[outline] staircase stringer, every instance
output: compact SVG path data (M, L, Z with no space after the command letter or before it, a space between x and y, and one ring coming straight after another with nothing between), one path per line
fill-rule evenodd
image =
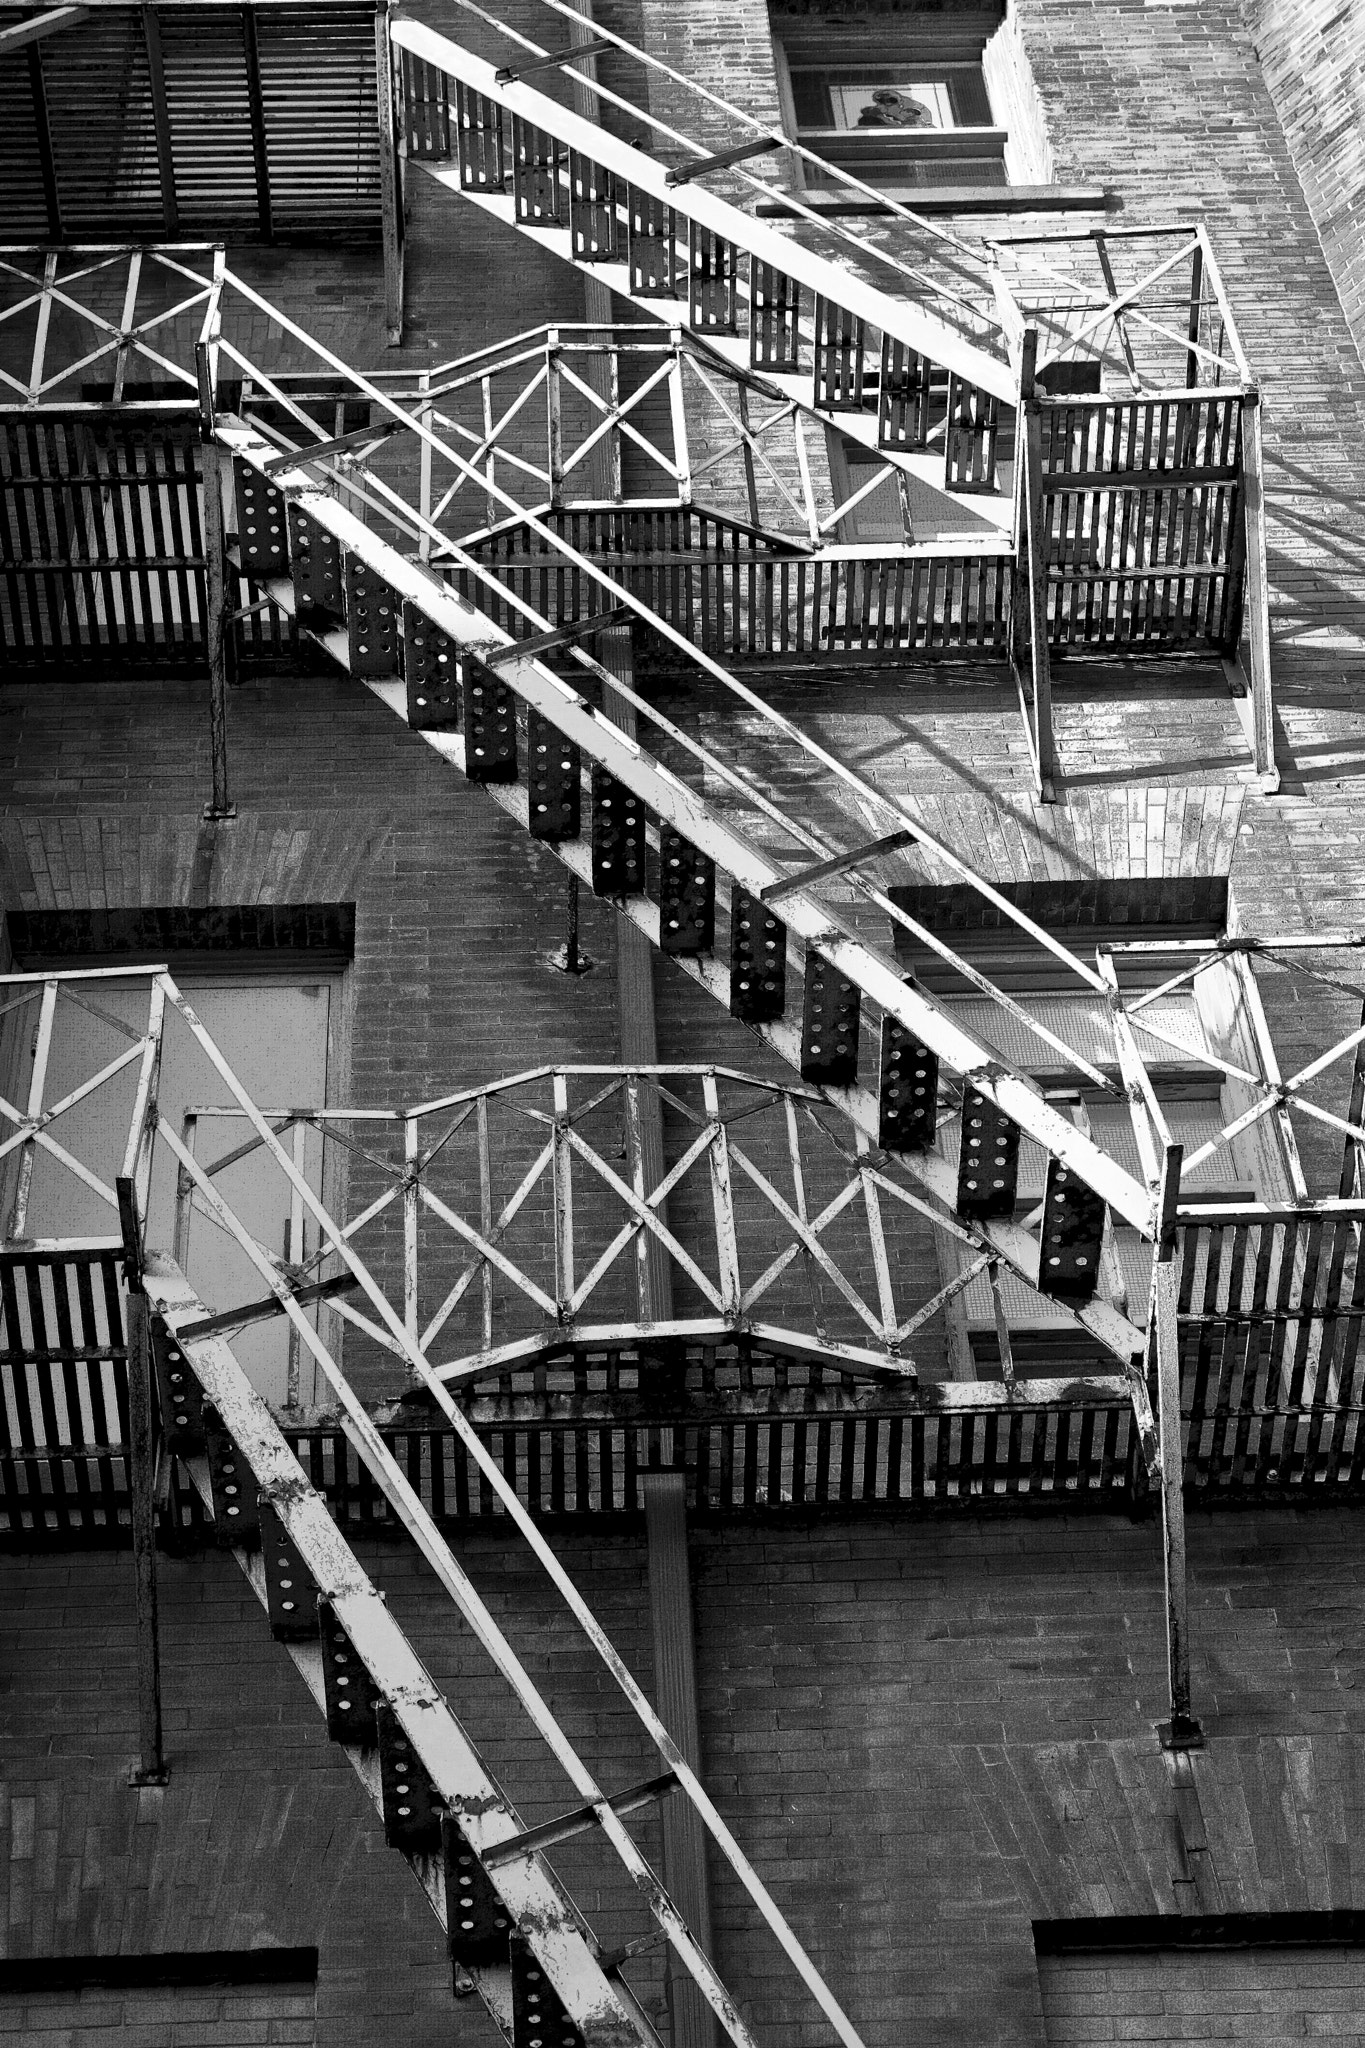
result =
M295 1458L263 1398L252 1388L224 1337L209 1335L176 1340L250 1471L263 1501L272 1506L380 1693L392 1706L434 1787L453 1813L476 1856L524 1831L524 1823L490 1772ZM543 1857L530 1852L500 1864L492 1879L590 2048L661 2048L656 2032L622 1979L603 1970L601 1947ZM166 1253L148 1253L143 1278L149 1304L174 1334L177 1321L198 1319L207 1313L176 1264ZM508 1970L471 1967L468 1973L504 2037L512 2042L511 1984ZM320 1652L313 1642L283 1643L320 1710L325 1707ZM445 1926L444 1888L438 1856L408 1858L439 1921ZM377 1810L381 1807L377 1751L342 1746ZM234 1546L233 1554L264 1609L268 1606L260 1555ZM211 1515L212 1493L196 1459L188 1467Z

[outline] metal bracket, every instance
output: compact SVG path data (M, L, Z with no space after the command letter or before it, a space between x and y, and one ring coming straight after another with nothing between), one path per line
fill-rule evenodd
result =
M479 1856L485 1868L490 1870L524 1855L540 1852L587 1831L600 1823L597 1804L587 1803L557 1818L482 1849ZM679 1782L675 1773L670 1771L609 1798L603 1803L615 1814L620 1816L666 1796L677 1788Z
M609 54L615 46L603 37L595 37L584 42L537 57L515 67L502 67L495 72L495 82L502 84L514 83L525 77L544 70L558 67L586 58Z
M227 1329L234 1329L284 1313L284 1305L276 1296L267 1296L229 1311L223 1311L181 1326L172 1333L179 1344ZM353 1289L359 1284L357 1276L347 1273L317 1284L292 1290L292 1299L301 1304L328 1299Z
M381 443L409 422L391 418L340 436L313 444L305 448L285 451L265 459L260 467L267 474L314 461L326 456L347 454L351 450Z
M489 649L480 656L486 666L496 669L593 635L606 629L626 623L632 616L628 607L619 606L579 621L566 623L543 633L515 641L508 645Z
M761 901L772 903L817 881L847 870L871 858L895 851L915 843L916 834L906 828L837 855L766 886L760 892Z
M665 183L670 186L684 185L715 171L756 156L789 147L786 138L774 138L743 144L666 173Z

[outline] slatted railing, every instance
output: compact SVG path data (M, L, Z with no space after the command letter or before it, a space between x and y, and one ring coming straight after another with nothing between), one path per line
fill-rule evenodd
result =
M1242 495L1242 395L1204 392L1183 398L1049 401L1041 409L1044 524L1049 636L1054 649L1237 648L1246 560Z
M205 643L205 561L202 525L202 472L197 416L183 407L150 405L119 410L9 412L0 422L0 661L14 667L43 667L55 659L84 668L155 665L180 669L202 662ZM230 631L240 661L271 665L299 657L292 622L273 608L253 609L254 595L242 580L235 601L243 609Z
M118 1252L109 1250L87 1253L0 1252L0 1523L9 1542L127 1542L129 1538L127 1363Z
M932 550L828 548L811 553L783 552L754 538L739 522L693 508L655 511L579 511L544 515L547 524L706 652L733 663L964 652L999 656L1007 640L1011 557L1006 550L953 555ZM470 549L515 594L558 625L590 616L601 609L601 587L562 564L538 533L511 525ZM458 593L514 634L523 624L514 606L500 604L487 585L465 572L453 578Z
M10 238L111 236L124 240L199 231L238 235L375 234L382 220L374 6L347 0L291 5L178 4L165 0L158 8L103 4L61 29L0 58L0 181ZM8 26L33 10L3 7L0 26Z
M750 1347L723 1344L641 1362L638 1349L587 1353L473 1389L466 1408L520 1499L538 1515L586 1517L639 1512L642 1474L663 1465L686 1470L691 1506L700 1514L1127 1508L1144 1487L1130 1404L1117 1393L1083 1392L1072 1380L1026 1381L1015 1395L988 1383L969 1407L970 1389L850 1389L842 1375ZM1192 1226L1183 1232L1179 1309L1187 1496L1213 1504L1333 1503L1365 1498L1365 1271L1354 1222L1319 1218ZM127 1399L117 1252L84 1255L13 1252L0 1261L0 1407L0 1538L7 1548L128 1543ZM382 1433L435 1519L449 1525L506 1513L466 1449L448 1428L396 1411ZM283 1429L306 1474L347 1529L397 1529L389 1504L339 1428L289 1423ZM171 1518L187 1539L204 1526L189 1488L170 1487Z

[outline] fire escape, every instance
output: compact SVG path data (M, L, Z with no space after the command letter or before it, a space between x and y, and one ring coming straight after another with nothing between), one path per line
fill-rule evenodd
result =
M14 1188L0 1270L6 1336L3 1504L13 1539L131 1523L145 1593L153 1534L228 1544L444 1925L458 1984L475 1986L510 2043L654 2041L622 1951L604 1949L546 1859L559 1842L593 1833L631 1877L679 1968L733 2042L754 2039L707 1952L624 1824L632 1810L685 1802L831 2035L861 2038L560 1562L538 1518L640 1506L649 1472L684 1469L690 1501L707 1509L1151 1501L1164 1521L1172 1745L1199 1742L1185 1621L1183 1497L1357 1491L1365 1028L1286 1076L1256 1000L1252 964L1294 966L1295 934L1164 942L1182 962L1154 991L1125 978L1142 940L1082 955L763 692L765 675L973 657L1015 691L1039 797L1059 797L1051 674L1073 656L1223 663L1263 787L1275 782L1257 397L1207 233L1198 223L971 247L890 203L900 238L863 239L751 169L794 145L711 98L732 139L717 150L593 82L596 54L652 60L553 0L567 40L549 52L506 29L501 65L418 23L380 16L377 114L391 328L400 327L402 182L432 178L452 215L475 208L583 273L639 318L545 327L424 373L358 370L201 244L161 241L0 250L4 535L0 622L6 664L200 665L209 680L214 816L230 816L230 681L253 666L325 658L364 687L791 1070L783 1082L713 1065L539 1068L398 1110L254 1102L166 971L137 974L146 1019L55 1101L47 1066L62 1005L100 1006L99 971L8 976L2 999L35 1027L25 1100L0 1103ZM544 1569L658 1751L657 1775L614 1791L571 1742L448 1543L453 1519L501 1514ZM378 1525L415 1544L570 1782L576 1802L553 1824L525 1827L346 1541ZM1217 1061L1241 1095L1205 1153L1264 1123L1291 1161L1291 1201L1198 1199L1150 1077L1162 997L1234 959L1255 1024L1255 1065ZM889 877L953 881L1104 1013L1107 1045L1092 1055L918 916ZM276 1315L328 1389L336 1424L301 1427L255 1393L232 1348L237 1331ZM919 1373L914 1340L962 1289L984 1281L996 1308L1000 1379L950 1382ZM1044 1300L1105 1364L1040 1379L1015 1371L1005 1288ZM193 1215L228 1235L260 1278L256 1300L200 1301L185 1270ZM34 1239L26 1212L36 1162L104 1205L104 1234ZM221 1081L219 1100L175 1127L157 1106L168 1035L193 1039ZM261 1244L222 1175L245 1159L287 1193L292 1259ZM1012 1062L902 958L904 946L953 971L1029 1049ZM398 1363L408 1401L378 1420L342 1370L341 1332ZM344 1206L330 1207L301 1166L301 1134L365 1149ZM709 693L773 769L658 700L650 670ZM107 1162L62 1139L84 1104L135 1081ZM1340 1185L1314 1196L1297 1164L1295 1117L1344 1145ZM1138 1172L1069 1105L1087 1090L1127 1107ZM156 1156L179 1175L174 1241L148 1234ZM878 492L905 516L901 540L860 540L853 513ZM195 1129L211 1115L239 1120L242 1143L205 1159ZM1117 1234L1145 1248L1145 1299L1119 1273ZM1353 1061L1346 1114L1322 1105L1318 1082ZM1018 1216L1021 1160L1041 1162L1042 1198ZM956 1278L927 1280L936 1239L955 1247ZM158 1752L148 1625L145 1752Z

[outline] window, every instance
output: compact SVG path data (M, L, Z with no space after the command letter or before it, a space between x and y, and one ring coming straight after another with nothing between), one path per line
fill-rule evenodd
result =
M1007 131L995 125L983 67L987 30L943 16L904 15L871 17L774 16L774 31L785 116L791 132L811 150L890 196L910 200L925 188L1005 186ZM803 172L808 189L834 188L838 183L807 161Z
M1250 1103L1250 1090L1213 1063L1217 1056L1257 1073L1256 990L1243 956L1231 956L1184 986L1158 996L1134 1018L1136 1038L1173 1138L1191 1155ZM1115 1083L1119 1078L1104 1000L1087 992L1060 962L1054 964L1008 919L965 888L916 886L892 891L897 901L1011 995L1052 1032ZM1001 891L1083 958L1094 960L1096 945L1135 938L1214 939L1224 930L1227 912L1226 881L1206 878L1181 882L1133 880L1005 885ZM899 956L976 1037L1034 1076L1059 1109L1139 1179L1142 1171L1127 1103L1069 1071L1061 1054L900 931ZM1290 1191L1267 1118L1193 1168L1185 1183L1186 1199L1275 1198ZM1017 1364L1024 1371L1086 1356L1094 1347L1067 1312L1007 1273L1000 1274L1001 1299ZM950 1307L950 1353L961 1376L992 1377L999 1373L999 1345L990 1281L984 1275L970 1282ZM1110 1226L1100 1286L1143 1321L1149 1283L1150 1249L1132 1228ZM1121 986L1130 996L1157 990L1191 960L1186 955L1114 956ZM1020 1147L1015 1220L1028 1219L1043 1197L1047 1160L1042 1148L1025 1138ZM944 1283L961 1271L959 1247L941 1240ZM943 1130L944 1151L956 1165L960 1133L955 1121Z
M167 960L182 991L253 1101L266 1111L324 1104L335 1091L342 971L353 940L353 919L313 909L268 910L109 914L98 930L80 913L8 920L18 971L108 964L110 932L121 941L117 957ZM177 1165L167 1145L156 1151L148 1220L148 1244L175 1252L191 1282L212 1310L261 1298L265 1285L249 1258L215 1221L177 1201ZM112 978L79 987L79 1000L61 999L55 1013L44 1100L52 1104L100 1069L146 1028L146 983ZM226 1105L229 1093L203 1051L173 1020L165 1034L159 1093L160 1113L206 1165L238 1147L249 1133L241 1120L218 1116L186 1120L186 1111ZM273 1251L299 1261L314 1249L314 1227L293 1212L284 1178L249 1157L225 1169L216 1182L253 1235ZM136 1084L132 1067L61 1118L54 1135L86 1167L110 1185L119 1166ZM26 1236L110 1235L113 1220L105 1203L40 1147L34 1160ZM233 1336L233 1351L257 1389L275 1404L317 1398L311 1367L283 1319L272 1317ZM34 1005L6 1018L3 1093L11 1103L24 1101L35 1055ZM297 1124L287 1142L311 1186L323 1190L324 1143L316 1130ZM19 1158L11 1153L0 1190L9 1231ZM147 943L157 936L191 940L178 947ZM158 931L156 922L170 917L179 925Z

